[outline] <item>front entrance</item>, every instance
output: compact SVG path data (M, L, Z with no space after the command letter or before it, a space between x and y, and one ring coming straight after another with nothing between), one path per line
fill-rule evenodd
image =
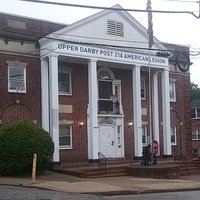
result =
M121 125L117 125L114 123L110 124L106 123L108 124L101 124L99 127L99 144L100 152L104 154L107 158L120 158L124 157L124 144L123 129Z
M114 135L115 137L115 127L113 126L105 125L101 125L100 128L100 133L99 131L100 137L100 152L104 154L107 157L115 157L115 146L116 144L115 139Z

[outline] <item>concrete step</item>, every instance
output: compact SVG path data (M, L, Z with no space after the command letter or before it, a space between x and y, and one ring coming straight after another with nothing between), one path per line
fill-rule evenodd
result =
M200 174L200 162L198 161L191 161L187 162L183 162L179 164L180 168L179 167L180 173L181 176L190 175Z
M125 166L118 167L120 166L113 167L115 166L109 167L111 166L108 166L105 172L105 168L96 168L98 167L93 168L89 167L91 168L67 168L57 169L56 171L58 172L72 175L84 178L95 177L113 176L122 176L127 175L126 171L124 167Z

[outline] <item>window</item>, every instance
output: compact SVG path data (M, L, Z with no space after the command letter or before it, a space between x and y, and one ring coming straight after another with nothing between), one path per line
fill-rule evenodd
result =
M113 103L111 97L113 93L112 90L112 82L110 81L99 81L99 111L113 112L111 111L113 111Z
M170 89L169 94L170 98L170 102L176 102L176 84L174 83L177 83L173 80L174 81L170 81L169 86L169 91Z
M141 98L142 100L146 100L146 83L145 79L141 79Z
M176 137L176 126L172 126L171 129L171 145L176 145L177 144Z
M147 146L147 126L146 125L142 125L142 144L143 146Z
M8 91L11 92L22 93L26 93L26 68L24 67L13 67L9 66L8 69Z
M200 140L200 129L195 129L197 130L193 130L192 133L192 140Z
M192 108L191 111L191 118L196 119L200 118L200 108Z
M72 125L64 124L60 124L59 127L59 145L61 149L72 149Z
M71 71L69 69L62 67L59 66L58 71L58 82L59 94L64 95L71 95Z
M118 148L121 148L122 146L122 135L121 126L118 125L117 128L117 138L118 144Z
M107 34L111 35L116 36L124 37L124 26L123 22L121 22L109 19L107 21Z
M116 80L114 79L114 75L110 69L106 68L101 68L98 73L98 98L99 96L98 103L98 112L102 114L120 114L121 92L121 84L120 80Z

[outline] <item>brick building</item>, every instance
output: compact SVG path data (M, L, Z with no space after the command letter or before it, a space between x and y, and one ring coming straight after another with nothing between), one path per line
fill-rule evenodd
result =
M99 152L110 158L142 158L142 148L153 141L158 141L159 157L171 157L174 153L181 158L192 158L190 90L190 75L188 71L189 61L189 49L178 45L164 44L155 38L152 49L148 50L148 39L147 30L129 14L124 11L105 10L96 14L70 25L59 24L4 14L0 14L0 120L1 126L12 121L23 119L29 119L36 122L49 132L54 142L55 147L53 162L58 163L86 161L97 161ZM116 8L122 8L116 4Z
M200 100L192 100L191 105L191 110L192 126L192 141L193 157L195 158L199 158L200 156Z

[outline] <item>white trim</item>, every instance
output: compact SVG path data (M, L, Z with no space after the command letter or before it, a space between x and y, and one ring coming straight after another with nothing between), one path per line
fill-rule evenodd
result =
M198 139L198 135L200 135L200 129L194 129L196 130L192 130L192 140L195 141L199 141L200 140L200 136ZM194 140L193 135L194 131L195 133L196 138Z
M109 73L110 76L112 81L113 79L114 81L115 77L114 74L110 68L106 67L102 67L98 69L97 76L98 78L99 73L102 71L107 71L105 72ZM103 79L98 79L101 80ZM106 79L105 78L105 80L106 80Z
M70 145L60 145L59 143L59 149L73 149L73 145L72 141L74 140L72 140L73 134L73 124L67 123L59 123L59 127L62 126L66 127L64 128L69 127L70 129ZM60 132L59 134L59 141L60 139ZM60 131L60 128L59 129Z
M176 80L172 79L170 79L169 86L169 93L171 93L169 94L173 93L173 99L170 94L170 103L171 102L176 102Z
M60 161L59 146L59 109L58 90L58 57L53 54L49 57L49 88L50 106L50 132L52 139L54 143L54 147L53 162L58 162Z
M69 92L60 92L58 87L59 96L60 95L72 96L72 84L71 71L73 71L69 68L62 66L58 66L58 73L62 73L69 74ZM59 78L58 80L58 85L59 83Z
M163 70L162 73L162 106L163 124L163 152L165 156L170 155L172 154L171 149L170 124L170 107L169 90L169 70Z
M97 82L97 61L94 59L90 59L88 65L88 86L89 96L88 115L89 113L88 120L88 158L91 159L98 159L99 145L99 138L98 119L98 111L97 104L98 98L97 87L98 89Z
M8 92L11 93L26 93L26 67L24 66L18 66L8 65L7 69L8 85ZM18 86L14 89L10 89L11 80L10 77L10 70L12 69L18 69L23 70L23 81L24 82L20 83L24 85Z
M138 157L142 157L142 125L141 108L141 102L140 77L140 67L142 66L134 66L132 70L132 76L133 94L133 111L134 117L133 115L134 121L134 140L135 156Z
M152 102L153 118L153 140L158 141L156 142L160 143L159 130L159 111L158 94L158 72L155 72L153 75L153 92L152 90L153 94L152 96L153 100Z
M146 84L146 78L145 77L141 77L141 91L142 89L142 85L144 85L144 89L143 87L144 93L144 98L142 95L142 91L141 94L141 100L146 100L147 99L147 95Z
M96 46L86 45L82 45L77 43L59 42L55 40L50 44L45 45L44 48L52 49L55 53L60 55L78 57L89 59L95 59L102 60L110 62L121 63L133 65L133 64L142 65L148 65L150 60L151 67L154 68L158 67L161 68L169 68L169 62L168 58L160 57L156 56L155 54L153 55L149 55L146 53L140 53L125 49L123 50L114 49L110 47L101 47L97 45ZM44 54L48 54L49 52L45 50L41 51L41 56L44 56Z
M42 128L48 132L49 132L49 114L49 70L48 61L43 59L41 61L41 98L42 120Z
M191 119L200 119L200 117L198 117L198 114L197 109L199 109L200 111L200 107L195 107L197 108L192 107L194 108L190 109L195 111L195 117L191 117ZM191 112L191 114L192 114L192 113Z
M53 39L54 38L58 39L57 38L57 35L63 35L62 39L67 41L72 40L70 41L88 42L89 39L90 41L90 37L87 41L85 37L82 38L81 35L75 36L69 35L69 36L66 34L71 33L69 34L73 33L73 29L74 30L80 29L80 33L81 31L81 27L87 24L104 16L108 15L113 12L115 12L135 29L148 40L148 38L147 29L143 26L132 16L127 12L125 11L104 10L85 18L61 29L50 34L45 38L40 39L39 41L41 45L43 45L47 43ZM153 48L158 49L167 50L167 49L158 39L154 37L154 43ZM94 39L94 43L108 44L108 41L103 39L100 41L96 39L95 41ZM122 7L118 4L111 7L112 8L117 8L121 9L124 7ZM134 47L135 47L135 43L130 43L130 40L127 45Z

